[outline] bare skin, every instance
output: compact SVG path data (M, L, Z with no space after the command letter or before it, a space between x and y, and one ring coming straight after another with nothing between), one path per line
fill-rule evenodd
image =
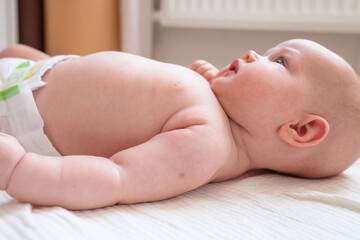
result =
M322 177L337 174L352 164L360 153L350 148L352 155L345 161L334 160L325 164L319 160L303 161L320 153L322 148L330 147L329 126L334 122L322 103L316 109L310 100L312 95L331 94L318 87L313 93L313 74L323 82L330 78L324 74L334 76L338 66L347 66L344 61L331 55L328 51L308 41L298 40L283 43L262 56L252 51L247 52L242 59L237 59L220 71L205 61L196 61L190 69L118 52L103 52L63 61L57 64L42 76L47 85L33 92L35 101L44 122L44 131L62 157L43 156L25 151L15 138L0 133L0 189L5 190L16 199L41 205L60 206L70 209L88 209L120 204L154 201L173 197L211 182L223 181L237 177L250 169L262 168L309 177ZM16 46L0 53L0 57L25 57L36 60L48 56L37 51L30 57L32 49L22 46ZM346 68L347 83L340 79L350 89L360 89L350 68ZM334 129L349 139L354 130ZM343 150L351 145L343 143ZM359 103L359 98L355 93L354 97ZM317 71L325 67L328 71ZM305 67L301 72L298 66ZM354 136L352 143L358 141Z
M34 97L40 113L44 121L44 130L55 147L65 157L50 157L27 153L23 156L14 170L6 188L9 194L20 200L28 201L43 205L59 205L74 209L93 208L120 203L129 203L160 200L178 195L212 181L224 180L238 175L249 169L245 160L240 166L237 160L237 149L231 135L228 119L212 92L207 82L199 75L188 69L118 52L105 52L60 62L43 76L46 86L34 92ZM108 66L98 70L99 64ZM71 196L77 196L74 202ZM46 198L42 193L46 191Z

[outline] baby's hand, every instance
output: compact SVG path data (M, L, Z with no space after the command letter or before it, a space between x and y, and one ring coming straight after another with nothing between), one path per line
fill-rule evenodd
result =
M204 60L197 60L192 64L191 69L203 76L207 81L211 83L211 81L216 75L216 74L220 71L208 62Z
M25 153L25 149L21 146L17 139L12 136L2 133L0 133L0 190L6 190L12 173L14 169Z

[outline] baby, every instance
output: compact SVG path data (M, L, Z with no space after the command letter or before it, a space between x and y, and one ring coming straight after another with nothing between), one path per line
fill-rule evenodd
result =
M22 45L11 46L0 53L0 66L2 82L0 117L0 142L0 188L16 199L40 205L64 207L70 209L89 209L113 205L154 201L173 197L211 182L218 182L235 178L251 169L269 169L282 173L308 178L320 178L338 174L350 166L360 155L360 83L357 75L342 58L317 43L298 39L284 42L271 49L264 56L250 50L240 59L236 59L220 71L205 61L195 61L190 69L120 52L101 52L82 57L74 56L57 56L38 62L34 62L50 56Z

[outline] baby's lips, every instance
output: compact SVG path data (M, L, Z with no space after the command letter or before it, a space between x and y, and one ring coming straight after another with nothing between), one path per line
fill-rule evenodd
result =
M234 71L236 73L238 72L239 68L240 61L238 58L234 60L229 67L229 70Z

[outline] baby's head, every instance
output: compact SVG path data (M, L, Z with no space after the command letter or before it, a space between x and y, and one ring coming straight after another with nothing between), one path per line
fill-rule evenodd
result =
M269 50L266 54L262 56L253 51L247 52L241 59L237 59L217 75L212 82L211 87L230 118L237 128L235 132L241 139L241 144L248 156L251 168L266 168L285 173L305 177L315 178L330 176L340 173L352 164L360 155L360 80L349 64L339 56L322 46L311 41L297 39L284 42Z

